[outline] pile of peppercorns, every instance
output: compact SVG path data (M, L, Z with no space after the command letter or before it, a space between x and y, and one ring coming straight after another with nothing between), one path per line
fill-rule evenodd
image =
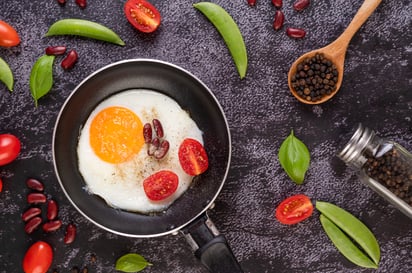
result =
M411 206L412 206L412 170L406 159L403 158L396 149L392 149L384 154L383 156L376 158L370 154L366 154L367 160L363 167L367 175L376 180L387 188L397 196Z
M292 87L300 97L305 100L314 102L319 100L324 96L332 94L336 89L336 84L338 80L338 72L336 66L322 54L318 53L315 56L305 59L297 65L297 72L292 76L291 81Z

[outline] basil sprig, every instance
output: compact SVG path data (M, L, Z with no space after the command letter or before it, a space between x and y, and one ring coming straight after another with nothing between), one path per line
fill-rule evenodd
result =
M302 184L307 170L308 170L310 162L310 154L308 149L304 143L300 140L294 136L293 129L290 134L283 142L279 150L278 156L280 163L282 167L288 175L294 182L298 184Z
M126 272L138 272L144 269L148 266L153 265L147 261L144 257L138 254L133 253L129 253L122 256L116 261L115 269L119 271Z
M11 93L13 91L14 79L13 74L8 64L1 58L0 59L0 81L4 83Z
M33 66L30 77L30 86L31 94L35 102L36 108L38 104L38 99L39 99L48 93L52 87L53 83L53 65L55 56L51 55L44 55L37 59L37 60Z

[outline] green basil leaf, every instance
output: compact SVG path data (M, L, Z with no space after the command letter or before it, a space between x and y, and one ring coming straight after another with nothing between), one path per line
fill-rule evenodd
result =
M6 62L1 58L0 59L0 81L4 83L11 93L13 91L14 79L13 74L10 68Z
M34 99L36 108L38 104L38 99L39 99L48 93L52 87L53 83L53 65L55 56L51 55L44 55L38 58L33 67L31 71L30 80L30 86L31 94Z
M282 167L288 175L294 182L298 184L302 184L307 170L308 170L310 162L310 154L308 149L304 143L294 136L293 129L289 136L285 139L281 145L278 155L279 160Z
M142 256L138 254L132 253L128 253L130 254L126 254L119 258L116 262L115 269L119 271L128 272L138 272L144 269L148 266L152 265L151 263L147 262L145 258Z

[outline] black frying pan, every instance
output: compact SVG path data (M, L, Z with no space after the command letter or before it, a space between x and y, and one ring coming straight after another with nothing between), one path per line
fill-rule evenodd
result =
M229 169L231 154L231 144L229 128L222 109L212 92L197 78L181 68L165 62L154 60L137 59L123 61L109 65L95 72L78 85L63 105L55 126L53 137L53 151L55 170L61 186L65 194L79 212L96 225L111 232L124 236L137 237L151 237L164 235L182 231L195 251L196 256L213 272L231 273L242 272L223 236L219 234L213 224L205 213L213 203L222 188ZM189 112L191 117L203 132L204 145L209 157L209 169L204 173L195 179L190 188L164 212L154 215L146 215L115 209L107 205L104 200L94 195L90 195L85 189L85 183L78 169L76 149L80 130L94 108L103 100L112 95L130 89L147 89L159 92L169 96L178 102L182 108Z

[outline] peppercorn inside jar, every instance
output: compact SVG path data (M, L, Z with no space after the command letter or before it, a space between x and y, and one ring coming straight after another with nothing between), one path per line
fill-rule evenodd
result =
M375 132L365 127L360 124L358 128L348 143L338 155L346 164L359 171L359 176L362 182L370 187L405 214L412 219L412 154L396 142L377 137Z
M320 53L316 53L313 57L305 59L297 65L296 73L291 78L291 85L298 95L298 96L307 101L314 102L321 100L325 96L332 94L336 89L336 84L338 80L338 71L334 63Z

